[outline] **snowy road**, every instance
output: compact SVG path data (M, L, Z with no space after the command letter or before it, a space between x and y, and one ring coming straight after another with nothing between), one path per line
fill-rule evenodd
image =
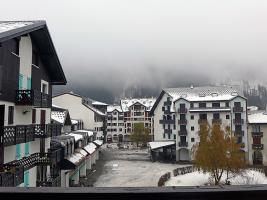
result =
M120 150L112 148L103 148L101 155L105 162L103 162L103 168L101 171L101 175L97 177L93 187L132 187L153 186L157 186L158 181L161 175L167 172L170 172L174 169L181 165L176 164L172 164L160 163L156 162L152 163L149 159L149 155L146 149L144 150Z

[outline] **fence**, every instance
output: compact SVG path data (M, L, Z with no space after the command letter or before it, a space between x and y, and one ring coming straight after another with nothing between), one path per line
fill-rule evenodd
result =
M197 169L197 168L193 166L189 166L185 167L180 167L176 169L173 170L173 175L176 176L185 174L190 173L198 170Z
M171 175L171 174L172 173L168 172L166 173L160 177L159 181L158 182L158 186L161 187L165 185L165 181L166 182L170 179Z

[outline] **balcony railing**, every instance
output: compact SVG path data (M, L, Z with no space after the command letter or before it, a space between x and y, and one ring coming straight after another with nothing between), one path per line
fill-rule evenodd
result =
M233 108L233 112L243 112L243 107L237 106L239 107L235 106Z
M172 132L172 129L164 129L164 133L169 134L173 133Z
M222 123L222 119L212 119L212 123L215 124L221 124Z
M44 138L56 136L61 134L61 130L62 126L59 124L38 124L36 125L35 126L35 131L34 129L35 138Z
M178 113L187 113L188 109L187 111L187 108L179 108L178 111Z
M171 114L171 111L169 110L164 110L164 114Z
M174 124L175 122L175 120L174 120L168 119L170 120L159 120L159 123L162 124Z
M166 101L165 103L164 101L164 106L169 106L173 103L170 101Z
M187 130L179 130L178 133L180 136L186 136L187 134Z
M0 172L0 187L15 187L19 185L24 182L24 171L23 167L14 167L14 168L7 170L3 172Z
M179 147L188 147L188 142L180 142L178 143Z
M55 176L57 177L51 177L47 179L49 180L45 181L36 181L37 188L38 187L61 187L61 177L59 176Z
M239 125L244 124L244 119L233 119L233 123Z
M33 90L34 89L30 90L17 90L16 93L16 100L15 98L16 105L32 106L41 107L51 107L52 99L50 95L43 93L37 90Z
M198 122L198 124L207 124L208 123L207 119L199 119Z
M252 144L252 149L259 150L263 150L264 146L263 144Z
M4 168L9 170L14 167L24 167L24 170L27 170L35 166L40 165L49 165L51 164L51 160L50 156L52 156L48 153L36 153L32 154L30 156L24 157L18 160L14 160L8 163L4 164Z
M185 119L180 119L179 121L178 119L178 124L182 125L186 125L187 124L187 120Z
M263 132L252 132L252 137L263 137Z
M6 126L2 127L0 131L3 136L3 142L4 146L8 146L18 144L27 142L35 140L34 139L34 126L32 125L19 125L15 126Z

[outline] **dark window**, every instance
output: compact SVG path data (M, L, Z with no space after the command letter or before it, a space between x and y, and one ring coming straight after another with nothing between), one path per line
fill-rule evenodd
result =
M190 108L194 108L194 103L190 103Z
M242 137L238 137L237 140L238 145L239 144L242 143Z
M186 142L186 136L180 136L180 140L182 144L185 144Z
M259 137L253 137L253 144L261 144L261 138ZM242 140L242 137L241 138Z
M226 102L226 107L229 107L229 102Z
M9 106L8 109L8 124L13 124L14 122L14 107L13 106Z
M165 111L165 107L163 105L162 110L163 111Z
M33 124L36 123L36 109L33 109L32 112L32 122Z
M186 131L186 125L180 125L180 130L182 131Z
M226 115L226 119L230 119L230 115Z
M163 134L163 138L165 138L165 134Z
M191 115L191 120L194 120L194 115Z
M168 134L168 139L171 139L171 134Z
M204 103L199 103L199 108L206 108L206 103L202 102Z
M174 133L174 136L173 136L176 141L176 135Z
M167 101L170 101L170 97L167 97Z
M170 131L170 124L168 124L168 128Z
M181 105L180 103L180 108L185 108L185 104L183 102Z
M239 102L234 102L234 106L236 107L240 107L241 105L241 103Z
M191 142L195 142L195 139L193 138L191 138Z
M163 129L165 129L165 124L163 124Z
M173 128L175 131L176 129L176 125L174 123Z
M213 119L220 119L220 117L219 113L213 113Z
M186 118L185 114L180 114L180 120L185 120Z
M192 126L191 129L191 131L194 131L194 126Z
M167 106L167 110L170 111L170 106Z
M199 114L199 118L203 120L207 120L207 114Z
M220 106L220 102L213 102L212 105L213 108L219 108Z

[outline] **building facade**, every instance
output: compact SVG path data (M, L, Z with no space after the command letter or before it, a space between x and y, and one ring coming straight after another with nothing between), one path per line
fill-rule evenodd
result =
M99 139L103 139L106 132L105 122L106 118L106 114L103 112L99 110L92 105L92 101L89 99L80 95L71 92L69 93L65 93L57 95L52 98L53 100L53 104L58 105L56 106L62 107L68 110L72 119L79 119L83 121L83 127L86 129L94 130L97 132L97 136L95 136Z
M52 124L50 119L52 103L52 85L66 85L66 79L61 66L51 39L45 21L35 21L23 22L0 22L0 138L0 174L1 186L9 186L32 187L38 186L40 182L46 182L50 176L51 157L48 153L52 136L61 134L61 127L56 124Z
M253 110L255 111L250 111L248 114L248 138L249 158L249 164L252 165L267 166L267 152L266 148L267 144L267 112L264 110Z
M151 98L142 98L138 99L123 99L120 101L120 105L112 105L108 106L107 129L107 138L112 138L112 141L117 142L130 142L130 135L133 131L135 123L140 123L144 124L144 127L148 129L151 136L151 140L153 140L153 119L149 115L149 113L156 100L157 99Z
M230 127L231 132L236 136L244 151L248 153L247 136L247 130L246 126L247 122L247 101L238 87L230 86L219 86L215 87L201 87L179 88L175 88L163 89L152 109L151 114L154 119L154 141L176 141L176 161L193 161L193 150L199 141L199 137L198 132L199 132L201 123L207 123L211 125L214 123L218 123L225 127Z

